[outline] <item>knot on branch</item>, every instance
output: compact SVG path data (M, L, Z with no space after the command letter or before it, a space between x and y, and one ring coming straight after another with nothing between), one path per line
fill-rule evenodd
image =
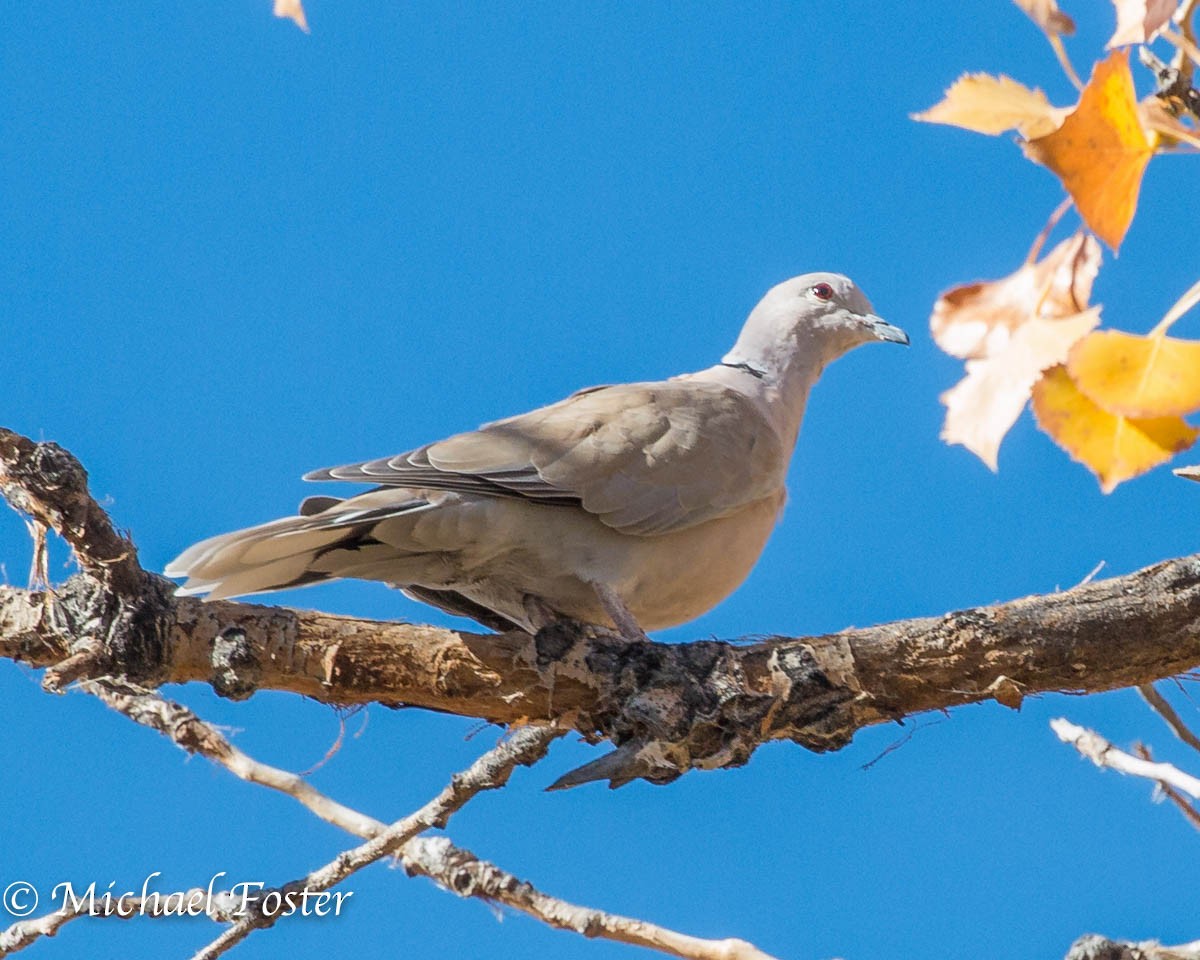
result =
M248 699L257 689L261 675L261 668L245 630L236 626L225 628L214 640L211 655L212 674L211 679L213 688L219 695L232 700Z
M53 442L39 443L0 427L0 495L31 518L35 534L35 570L45 569L43 530L53 529L72 549L82 571L58 588L43 594L45 632L54 638L65 657L49 669L43 684L54 691L77 679L115 672L140 681L153 681L163 670L165 641L171 616L170 583L141 569L133 543L115 529L108 515L89 493L87 471L71 453Z
M60 690L75 680L115 674L140 683L155 685L163 680L166 663L166 644L173 618L169 583L149 574L144 574L140 591L134 594L118 593L88 572L75 575L46 596L46 617L50 631L60 639L62 650L70 652L66 659L48 669L43 685L50 690Z
M582 726L593 726L616 744L616 750L560 778L551 789L560 789L603 778L614 788L637 778L667 784L692 768L710 769L743 765L761 743L771 739L790 739L818 751L836 749L848 743L859 723L844 709L862 696L841 669L837 642L819 651L811 644L775 641L747 648L720 641L703 641L682 645L632 643L618 638L594 637L578 641L556 666L556 676L604 677L606 690Z

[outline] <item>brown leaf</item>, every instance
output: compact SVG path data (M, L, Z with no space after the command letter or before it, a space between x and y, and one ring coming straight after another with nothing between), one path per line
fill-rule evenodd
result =
M1119 247L1135 212L1142 175L1154 149L1142 127L1126 51L1116 51L1096 66L1076 108L1055 132L1022 144L1029 158L1048 167L1061 179L1087 225L1114 250Z
M1064 365L1049 369L1033 388L1033 409L1040 427L1074 459L1088 467L1099 479L1103 492L1108 493L1120 483L1145 472L1191 446L1200 432L1178 417L1167 417L1136 419L1113 414L1097 406L1076 385Z
M1054 107L1040 89L1031 89L1006 76L993 76L985 73L963 74L947 91L943 99L928 110L911 116L913 120L946 124L994 136L1010 129L1017 129L1026 140L1043 136L1056 129L1068 113L1066 109Z
M1070 317L1058 319L1032 318L1015 330L1002 350L983 360L968 360L966 377L940 398L948 409L941 437L945 442L963 444L995 472L1000 443L1021 414L1042 371L1065 361L1073 344L1099 324L1100 308L1093 308Z
M1177 6L1177 0L1113 0L1117 16L1117 25L1114 34L1107 44L1110 49L1119 46L1148 43L1156 37L1161 29L1168 24Z
M1090 235L1080 231L1058 245L1040 261L1025 263L1014 273L1000 280L972 283L954 288L942 294L934 307L930 323L934 339L942 349L951 355L966 359L982 359L1002 352L1014 332L1034 318L1052 319L1070 317L1086 309L1102 257L1100 246Z
M1075 25L1071 18L1060 11L1055 0L1013 0L1047 36L1053 38L1059 35L1072 35L1075 30Z
M309 30L301 0L274 0L274 13L276 17L290 19L302 30L308 34Z

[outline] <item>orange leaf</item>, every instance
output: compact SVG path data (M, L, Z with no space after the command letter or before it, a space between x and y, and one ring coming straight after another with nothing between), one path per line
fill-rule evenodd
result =
M911 115L913 120L946 124L994 136L1012 128L1028 139L1046 135L1057 128L1068 111L1051 105L1042 90L1029 88L1003 75L995 77L985 73L963 74L947 91L943 99L925 112Z
M1098 478L1103 492L1109 493L1120 483L1145 472L1191 446L1200 432L1178 417L1134 419L1110 413L1098 406L1079 390L1065 367L1060 365L1049 369L1033 388L1033 409L1040 427L1074 459L1088 467Z
M1127 45L1148 43L1156 37L1162 28L1168 24L1178 4L1178 0L1113 0L1116 9L1117 19L1116 30L1107 44L1108 48Z
M1117 51L1097 65L1075 109L1055 132L1022 144L1028 157L1046 166L1060 178L1088 226L1114 250L1119 247L1135 212L1142 175L1154 149L1141 125L1126 51Z
M1059 244L1039 262L1027 262L1011 275L996 281L978 282L957 287L943 293L934 307L930 322L933 337L942 349L951 355L967 359L981 359L1001 353L1016 330L1034 318L1054 319L1073 316L1086 308L1102 256L1099 244L1088 234L1079 232Z
M1081 391L1093 401L1107 410L1128 417L1160 417L1181 415L1200 408L1200 342L1171 338L1161 334L1141 336L1116 331L1092 333L1072 348L1068 364L1070 373Z
M274 7L273 12L276 17L290 19L302 30L308 34L309 30L301 0L274 0Z
M948 443L960 443L980 457L992 470L996 471L999 446L1029 400L1031 390L1043 370L1064 362L1072 345L1100 323L1099 308L1093 308L1068 318L1056 319L1033 318L1016 330L1002 351L984 360L968 360L966 377L939 399L948 407L941 438Z

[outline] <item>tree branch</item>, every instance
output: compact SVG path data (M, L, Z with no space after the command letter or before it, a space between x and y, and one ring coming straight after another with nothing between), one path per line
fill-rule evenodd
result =
M400 855L409 875L424 875L460 897L475 897L510 906L552 926L595 937L646 947L693 960L772 960L746 941L735 939L712 941L687 935L643 921L572 904L541 892L491 863L457 847L445 838L412 837L389 848ZM322 819L366 840L373 840L397 829L335 801L296 775L257 761L240 751L217 730L186 707L128 683L105 679L85 682L82 687L128 717L163 734L189 753L198 753L219 764L239 778L287 794ZM439 805L436 826L440 826L475 793L503 783L515 763L532 763L560 732L525 727L508 743L482 758L423 809L427 814L433 804ZM52 935L71 915L52 914L35 921L15 925L0 936L0 956L4 955L5 936L12 940L14 952L42 935ZM257 924L251 919L227 930L196 956L213 958L241 941ZM319 871L281 890L317 890L306 881L323 882L328 878ZM422 810L399 823L416 826ZM341 865L355 851L349 851L334 862ZM356 869L378 858L364 859Z
M149 687L168 682L206 681L224 696L242 699L260 688L295 692L334 704L406 704L504 723L536 721L574 729L591 741L610 740L618 749L561 781L562 787L601 778L617 786L636 777L666 783L690 769L741 765L762 742L786 738L818 752L842 747L863 727L920 712L993 699L1016 708L1024 695L1055 691L1098 691L1147 683L1200 665L1200 555L1168 561L1122 577L1088 583L1068 591L816 637L776 638L753 644L705 640L681 645L630 642L593 628L564 623L531 637L519 632L486 635L425 626L367 621L275 607L174 598L167 581L143 572L141 592L114 610L100 601L111 593L92 566L50 593L0 587L0 656L50 668L77 652L81 632L102 642L106 663L92 665L92 676L112 671ZM49 525L63 522L55 491L68 488L77 503L78 482L66 483L59 468L51 483L36 470L41 446L6 442L0 432L0 485L12 499Z
M1063 960L1200 960L1200 941L1174 946L1166 946L1156 941L1131 942L1127 941L1116 941L1094 934L1088 934L1076 940Z
M1124 774L1145 778L1164 784L1195 799L1200 799L1200 780L1170 764L1152 761L1131 755L1117 748L1110 742L1098 734L1072 723L1064 718L1058 718L1050 721L1050 726L1060 740L1073 746L1085 757L1089 759L1098 767L1112 769Z
M444 837L421 837L409 842L401 854L402 865L409 874L427 876L461 897L476 897L514 907L556 928L570 930L590 938L601 938L656 950L690 960L773 960L747 941L732 938L716 941L686 935L642 921L568 903L542 893L526 882L456 846Z

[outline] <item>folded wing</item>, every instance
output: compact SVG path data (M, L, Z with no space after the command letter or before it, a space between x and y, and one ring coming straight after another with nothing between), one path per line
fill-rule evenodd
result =
M592 388L549 406L392 457L316 471L305 479L358 481L415 489L437 489L521 499L582 508L622 533L647 536L677 531L730 513L779 489L786 471L785 452L779 437L748 398L719 384L683 380Z

